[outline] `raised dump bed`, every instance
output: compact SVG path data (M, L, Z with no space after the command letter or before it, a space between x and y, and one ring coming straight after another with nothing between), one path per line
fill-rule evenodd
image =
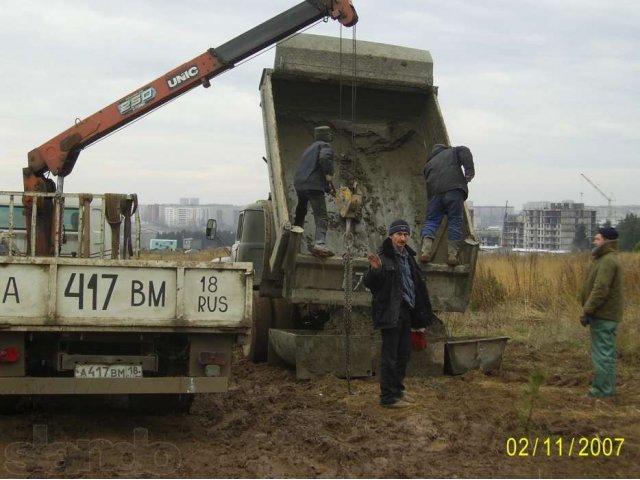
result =
M293 243L290 230L297 202L293 181L301 153L313 140L313 129L320 125L329 125L334 133L334 147L337 154L334 182L337 188L357 185L356 189L362 193L362 209L353 222L353 255L355 276L362 275L368 267L367 254L376 251L387 235L387 227L397 218L405 218L412 227L411 245L417 249L421 242L420 230L424 222L426 206L426 192L422 169L432 146L438 143L448 144L449 140L433 83L433 62L429 51L363 41L357 43L357 98L352 122L350 74L345 66L353 64L353 48L350 42L340 43L340 39L303 34L277 46L274 69L265 71L260 85L271 195L265 239L265 267L260 280L283 287L278 293L295 304L340 305L344 303L342 256L345 252L345 223L337 203L327 198L329 222L327 245L337 256L321 260L309 255L315 229L313 215L307 214L303 236ZM477 245L469 216L463 225L465 236L471 240L462 250L462 264L454 268L445 264L447 246L443 225L438 235L434 262L420 265L428 275L432 303L437 311L464 311L468 303L477 255ZM370 294L356 281L352 302L355 307L370 307Z
M237 240L232 257L237 261L252 261L255 266L257 291L248 354L253 361L264 361L270 347L291 364L303 363L298 372L327 373L343 368L345 331L352 333L352 344L379 342L379 334L373 331L371 319L371 294L361 281L369 266L367 256L378 249L387 236L387 229L396 218L403 218L412 226L411 247L419 250L427 198L422 169L434 144L450 144L438 101L438 90L433 81L433 61L429 51L370 42L342 42L337 38L302 34L278 45L273 69L265 69L260 84L270 196L240 211ZM309 211L302 231L292 228L298 198L293 183L301 152L314 140L314 128L323 125L331 126L336 154L334 183L338 191L337 200L327 197L329 224L326 245L336 256L317 259L310 250L315 230L313 215ZM427 277L431 302L436 312L464 312L469 302L477 257L478 245L468 212L463 226L466 242L461 251L461 265L447 266L446 220L438 231L433 262L419 264ZM363 349L350 351L353 373L377 370L377 348ZM316 332L275 334L277 345L269 345L268 328L286 329L291 326ZM444 345L439 352L432 351L435 363L424 368L427 372L444 369ZM436 321L427 331L430 337L444 334L444 326ZM346 66L357 64L357 90L351 88L351 72ZM345 212L344 203L356 197L358 208ZM345 259L354 274L345 280Z

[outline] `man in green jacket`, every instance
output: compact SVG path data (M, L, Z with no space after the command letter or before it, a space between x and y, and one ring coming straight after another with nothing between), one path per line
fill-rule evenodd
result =
M616 334L619 323L623 315L623 295L622 272L617 256L617 244L618 232L612 227L601 227L594 237L593 262L584 283L581 296L583 311L581 322L584 326L590 325L591 335L591 353L594 372L594 378L591 388L587 394L588 397L608 397L615 394L617 353L616 348Z

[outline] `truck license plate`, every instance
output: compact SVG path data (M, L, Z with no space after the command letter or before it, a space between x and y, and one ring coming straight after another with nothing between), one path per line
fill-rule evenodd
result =
M143 376L142 365L107 365L85 364L77 364L75 367L75 378L137 378Z

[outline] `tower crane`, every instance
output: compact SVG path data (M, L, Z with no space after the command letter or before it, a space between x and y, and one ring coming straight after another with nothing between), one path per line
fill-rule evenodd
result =
M605 194L601 188L585 175L586 174L581 173L581 176L592 186L606 199L608 203L607 212L607 221L611 224L613 224L613 208L612 201L613 201L612 197Z

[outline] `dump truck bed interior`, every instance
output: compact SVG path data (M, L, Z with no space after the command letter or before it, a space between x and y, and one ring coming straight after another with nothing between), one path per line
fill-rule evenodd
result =
M298 198L292 184L301 152L313 141L313 129L322 124L333 128L336 157L334 183L337 188L357 182L363 193L362 215L354 224L354 253L356 270L366 268L366 254L376 250L387 235L387 228L394 219L406 219L412 227L412 247L418 250L421 240L420 233L426 210L426 191L422 170L428 154L435 143L450 144L437 98L437 87L433 87L433 61L428 51L362 41L357 42L354 85L353 80L353 42L330 37L299 35L277 47L274 69L265 71L261 84L263 109L275 227L292 222ZM422 265L431 272L429 285L435 307L441 310L463 311L466 307L475 260L467 255L466 264L452 269L439 262L445 252L438 252L432 265ZM331 197L327 197L329 220L327 246L337 256L324 262L322 275L307 275L319 289L332 288L322 284L333 284L337 290L341 290L342 256L345 251L345 222ZM306 218L297 267L308 264L309 249L313 243L314 221L310 211ZM368 304L370 296L363 291L359 303ZM329 279L334 262L336 267L335 278ZM466 235L472 235L470 224L466 222ZM440 241L438 250L446 249L446 245Z

